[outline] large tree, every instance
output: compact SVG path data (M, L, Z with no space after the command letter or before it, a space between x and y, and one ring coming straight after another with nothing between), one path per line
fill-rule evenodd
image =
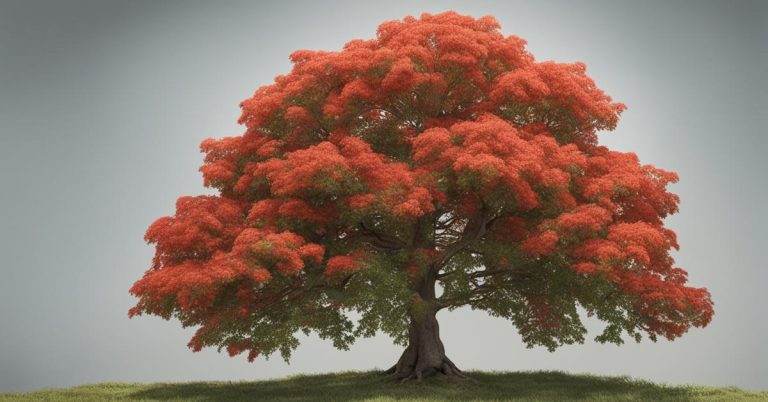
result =
M613 130L624 107L597 88L581 63L536 62L519 37L502 35L494 17L476 19L451 12L382 23L373 40L352 40L339 52L301 50L290 55L294 68L241 103L244 135L202 141L204 185L217 189L219 195L180 197L175 216L158 218L148 229L145 239L157 247L151 268L129 291L139 299L129 315L151 314L180 320L184 326L200 326L189 345L195 352L208 345L227 349L231 356L247 351L249 360L278 351L286 360L298 345L297 331L314 332L344 350L357 338L382 331L407 348L390 372L405 380L435 373L463 375L445 354L435 313L467 306L513 321L527 346L541 345L551 349L585 340L578 308L608 324L596 341L622 343L623 336L676 339L692 326L706 326L714 313L708 290L685 286L687 273L675 266L669 250L678 247L674 232L664 227L662 219L677 210L678 197L665 188L678 179L674 173L640 163L636 154L613 151L597 144L598 130Z

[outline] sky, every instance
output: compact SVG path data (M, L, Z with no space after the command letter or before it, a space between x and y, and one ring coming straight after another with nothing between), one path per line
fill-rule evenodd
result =
M461 368L505 371L546 370L629 376L672 384L690 383L768 391L768 342L766 229L768 122L768 2L460 1L197 2L0 0L0 337L0 393L108 381L139 382L266 379L301 373L389 368L402 351L384 335L359 340L349 351L339 351L315 336L303 337L289 365L276 356L251 362L209 349L195 354L185 346L195 329L155 317L126 317L135 300L127 291L149 266L154 249L143 241L144 230L158 217L172 214L177 196L211 193L201 184L199 142L205 138L241 135L238 103L291 68L288 55L298 49L340 50L351 38L374 38L376 26L383 21L450 10L478 17L493 14L505 33L523 37L537 60L583 61L599 87L628 107L615 131L601 134L600 141L613 149L637 152L642 162L678 172L681 181L670 188L681 197L680 212L665 221L677 234L682 249L674 254L678 264L689 272L690 286L709 288L715 303L715 316L708 328L694 329L678 340L607 345L592 342L601 324L588 321L591 336L585 344L564 347L552 353L543 348L526 349L512 323L471 309L440 313L441 334L450 358Z

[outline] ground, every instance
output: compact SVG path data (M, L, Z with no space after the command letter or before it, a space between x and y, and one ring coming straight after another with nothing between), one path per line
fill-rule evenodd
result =
M475 381L461 381L438 377L427 378L422 382L396 383L377 372L347 372L330 374L294 376L284 379L250 382L210 382L142 384L106 383L26 393L0 394L0 402L37 400L58 401L92 401L115 400L142 401L227 401L248 400L271 401L354 401L436 401L459 400L561 401L566 400L611 401L637 400L670 401L768 401L768 392L746 392L733 387L719 388L696 386L669 386L621 377L603 377L587 375L574 375L557 372L525 372L507 373L467 372Z

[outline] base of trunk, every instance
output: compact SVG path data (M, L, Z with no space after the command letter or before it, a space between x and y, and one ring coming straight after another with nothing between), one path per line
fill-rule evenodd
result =
M419 381L424 377L435 375L442 375L464 379L469 378L446 356L444 347L439 336L439 325L433 312L411 320L409 332L409 345L404 351L396 364L384 372L403 382L414 380Z
M446 376L463 379L469 379L449 358L443 356L435 362L426 364L418 361L415 359L407 358L405 354L410 354L407 348L399 362L383 373L391 376L395 379L405 383L413 380L420 381L426 377L437 375Z

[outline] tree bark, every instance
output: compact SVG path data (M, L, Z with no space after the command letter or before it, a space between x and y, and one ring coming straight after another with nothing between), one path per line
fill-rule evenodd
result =
M439 327L436 315L439 309L435 295L436 269L430 269L415 289L421 298L423 304L418 308L412 309L410 313L409 344L395 365L384 373L390 374L403 381L415 380L420 381L423 377L437 374L463 378L467 378L446 355L444 346L439 335Z
M444 347L439 335L439 326L436 317L436 309L431 309L421 314L412 314L409 332L409 344L402 354L398 362L384 373L393 375L404 382L412 380L420 381L424 377L434 375L443 375L463 378L467 378L446 355Z

